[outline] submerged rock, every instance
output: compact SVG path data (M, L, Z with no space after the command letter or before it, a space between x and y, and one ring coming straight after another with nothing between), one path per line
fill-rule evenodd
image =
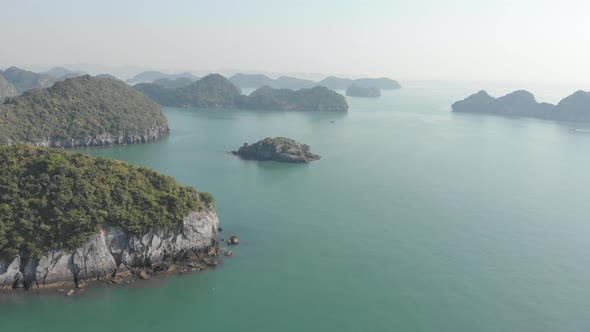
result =
M232 154L236 155L244 159L251 159L264 161L267 160L290 163L308 163L312 161L319 160L321 157L310 152L310 146L305 144L299 143L291 139L280 137L272 138L268 137L258 142L250 145L246 143L237 151L232 151Z

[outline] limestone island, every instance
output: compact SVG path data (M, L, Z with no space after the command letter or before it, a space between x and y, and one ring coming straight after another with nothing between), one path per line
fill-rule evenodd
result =
M93 77L86 75L58 82L48 88L38 88L30 90L19 96L6 98L0 104L0 145L23 143L39 146L77 148L122 145L149 142L169 133L168 123L159 105L141 93L119 80L102 77Z
M266 161L272 160L273 161L289 163L307 163L318 160L322 157L319 156L310 152L310 146L305 144L299 143L291 139L283 137L278 137L272 138L268 137L254 144L245 143L238 151L232 151L231 153L244 159Z
M344 96L323 86L318 86L310 88L303 88L298 90L273 88L269 86L264 86L246 96L242 94L241 90L228 79L218 74L210 74L190 84L174 88L170 84L163 86L161 82L135 84L134 88L140 91L161 105L174 107L195 108L236 109L261 110L345 112L348 110L348 105Z
M99 281L110 284L119 284L135 276L145 280L156 274L194 271L215 266L220 252L218 234L218 221L213 197L208 193L182 186L171 177L160 174L150 169L110 159L80 154L72 154L64 150L20 145L0 147L0 219L0 291L10 291L16 288L33 289L54 288L70 296L82 290L89 281Z
M358 97L377 98L381 96L381 91L377 88L373 88L375 87L370 88L359 86L355 84L353 84L346 89L346 95L352 97Z
M464 100L455 102L452 106L453 112L481 113L511 116L531 117L551 120L579 122L590 121L590 92L578 91L571 95L561 100L557 105L537 102L533 94L527 91L519 90L498 98L491 97L486 91L481 91L468 97Z

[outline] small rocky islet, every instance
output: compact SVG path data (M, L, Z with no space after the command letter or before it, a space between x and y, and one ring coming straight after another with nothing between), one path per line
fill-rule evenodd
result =
M313 161L320 160L321 156L311 153L309 145L303 144L295 141L295 140L283 137L278 137L272 138L268 137L253 144L244 143L244 145L236 151L232 151L231 154L238 156L243 159L265 161L274 161L288 163L308 163Z

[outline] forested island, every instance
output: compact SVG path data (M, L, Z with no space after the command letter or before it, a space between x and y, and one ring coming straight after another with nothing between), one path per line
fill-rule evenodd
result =
M134 86L134 88L140 91L158 103L165 106L180 107L213 108L238 108L243 97L240 90L223 76L216 74L210 74L195 82L187 86L171 89L156 83L141 83Z
M135 88L162 105L176 107L215 108L237 108L257 110L318 111L329 111L344 112L348 110L348 104L343 96L325 87L315 87L307 89L294 90L286 89L277 89L267 86L260 88L247 96L241 94L241 90L225 77L217 74L211 74L187 86L174 89L167 88L157 83L145 83L134 85Z
M590 121L590 92L578 91L571 95L563 99L556 105L537 102L533 94L527 91L519 90L498 98L491 97L486 91L481 91L461 101L455 102L452 106L453 112L482 113L513 116L531 117L561 121Z
M27 143L39 146L61 147L65 148L121 145L147 142L169 133L167 121L161 110L160 106L122 81L103 77L92 77L87 75L58 82L49 88L29 90L20 96L7 98L0 104L0 145L8 145L18 143Z
M232 151L233 154L244 159L250 159L264 161L272 160L273 161L289 163L310 163L308 162L319 160L321 156L311 153L309 145L299 143L291 139L283 137L278 137L272 138L268 137L253 144L244 143L242 147L236 151Z
M168 271L176 262L190 260L208 265L215 265L213 257L218 254L218 221L212 195L179 185L173 178L159 174L150 169L100 157L69 153L63 150L35 147L28 145L0 147L0 270L0 289L6 291L14 288L79 287L86 281L100 279L118 284L124 276L132 274L145 278L152 274Z

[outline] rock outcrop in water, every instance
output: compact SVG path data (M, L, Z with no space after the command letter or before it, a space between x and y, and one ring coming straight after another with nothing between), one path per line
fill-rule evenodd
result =
M451 106L454 112L482 113L513 116L531 117L561 121L590 121L590 92L578 91L562 100L557 105L537 102L533 94L527 91L519 90L499 98L491 97L487 92L481 91L461 101L456 102Z
M346 95L349 96L354 97L358 97L377 98L381 96L381 93L379 89L375 88L369 88L358 86L355 84L353 84L346 89Z
M148 98L119 80L87 76L82 76L59 82L47 89L35 89L27 92L20 96L6 99L0 105L0 145L9 145L17 143L26 143L38 146L73 148L121 145L149 142L167 134L169 130L167 120L158 105Z
M308 163L312 161L319 160L321 157L310 152L310 146L308 145L299 143L291 139L280 137L272 138L268 137L256 143L250 145L246 143L237 151L232 151L233 154L244 159L249 159L265 161L270 160L279 162L294 163Z

